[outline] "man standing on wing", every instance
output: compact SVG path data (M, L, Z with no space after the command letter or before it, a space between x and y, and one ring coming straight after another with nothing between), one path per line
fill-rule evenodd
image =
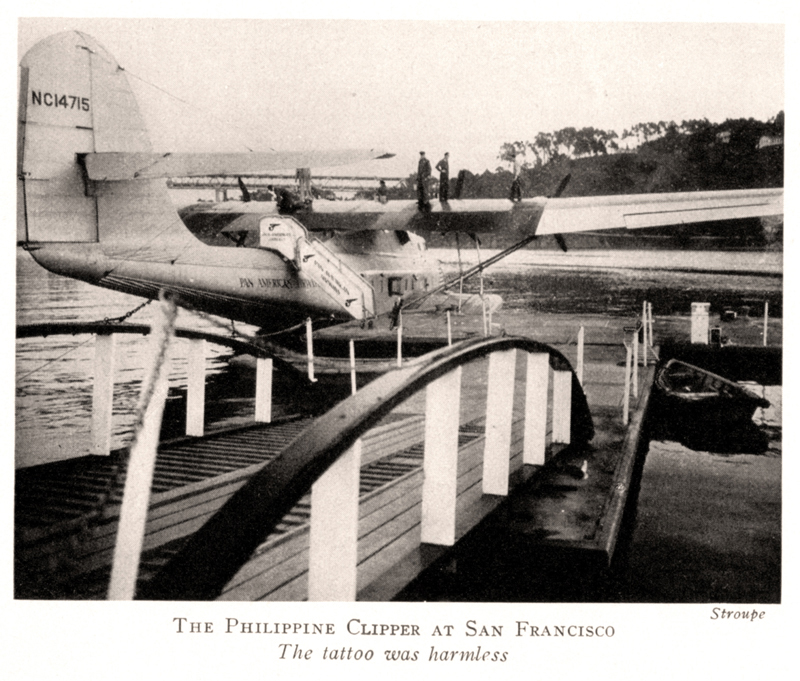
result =
M427 194L427 183L431 175L431 167L430 162L426 157L424 151L421 151L418 167L418 179L417 183L418 197L418 203L420 210L430 210L430 206Z
M449 193L449 152L445 152L444 157L436 164L436 170L440 172L439 187L439 198L440 202L447 202Z

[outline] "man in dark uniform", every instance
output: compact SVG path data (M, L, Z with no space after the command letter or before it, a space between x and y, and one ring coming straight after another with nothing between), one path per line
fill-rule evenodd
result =
M430 207L427 194L427 183L431 175L431 167L430 162L426 157L424 151L421 151L418 167L418 178L417 182L418 198L418 203L420 210L428 210Z
M440 172L439 187L439 200L442 202L447 202L449 193L449 152L445 152L444 157L436 164L436 170Z
M517 157L515 156L513 160L513 179L509 197L512 202L517 202L521 200L520 169L520 165Z
M379 180L379 187L377 191L377 200L382 203L388 203L388 189L386 185L384 180Z

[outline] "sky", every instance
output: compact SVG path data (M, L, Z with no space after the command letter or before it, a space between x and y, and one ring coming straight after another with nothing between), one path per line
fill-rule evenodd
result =
M569 126L622 130L638 122L706 118L714 122L746 116L766 121L784 108L784 26L779 23L650 22L646 23L600 22L453 20L94 19L19 19L17 62L35 42L57 31L75 29L90 33L113 54L128 73L158 151L230 151L365 147L378 147L397 154L394 160L339 170L344 173L374 166L376 174L404 176L415 170L419 151L424 149L434 164L448 150L451 169L495 170L501 145Z

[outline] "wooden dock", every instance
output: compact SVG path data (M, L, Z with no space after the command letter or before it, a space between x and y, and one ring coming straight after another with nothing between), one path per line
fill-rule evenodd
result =
M504 331L532 336L553 345L575 364L577 328L585 326L584 388L595 422L596 435L589 447L572 447L553 441L553 412L548 412L544 461L536 465L522 463L526 366L521 353L516 360L510 457L510 494L516 508L525 508L526 522L510 518L508 526L535 542L563 543L612 555L640 436L641 420L652 377L651 370L639 369L638 398L632 401L629 426L622 423L625 362L624 339L637 320L551 315L548 319L515 313L501 320ZM117 451L110 457L90 457L18 471L16 486L16 595L21 598L104 598L119 513L121 477L114 474L124 455ZM421 572L440 562L453 548L421 543L425 402L424 391L403 402L364 435L358 511L358 599L387 601L401 593ZM216 510L310 423L305 419L292 419L161 444L158 456L139 582L146 582ZM229 582L219 598L227 600L302 600L308 596L309 496L301 499ZM484 493L482 484L486 426L488 358L464 365L459 417L456 542L460 541L507 499L501 495ZM444 337L443 315L406 315L406 338ZM480 317L450 318L454 339L479 334ZM363 330L363 338L387 334L387 329ZM326 332L330 337L355 331L339 326ZM553 400L552 369L548 397Z

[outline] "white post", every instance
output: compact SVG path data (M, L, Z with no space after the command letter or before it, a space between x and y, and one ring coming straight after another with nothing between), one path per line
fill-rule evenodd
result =
M489 356L484 456L483 461L483 490L485 494L508 495L515 373L516 369L516 350L512 349L493 353Z
M569 444L571 437L571 409L572 387L572 371L553 371L553 403L552 426L552 442Z
M397 358L396 360L398 368L402 367L402 335L403 331L402 322L402 317L400 317L400 322L397 328Z
M482 260L480 250L480 245L476 236L475 241L476 250L478 258L478 263L480 267L479 272L479 288L480 296L483 300L484 292L484 270L482 266Z
M578 379L581 385L583 385L584 361L584 336L585 332L583 326L581 326L578 333L577 346L577 371L576 371Z
M351 394L355 395L357 391L356 368L355 359L354 340L350 338L349 345L350 363L351 385Z
M187 402L186 425L186 436L201 437L204 433L205 381L206 340L202 339L189 339L187 375Z
M691 343L702 344L708 344L709 340L709 315L710 303L691 303Z
M359 501L359 482L362 452L362 444L360 438L312 485L309 546L308 601L355 601L357 589L357 556Z
M273 374L273 362L272 358L257 358L256 371L255 422L271 423L272 392Z
M768 301L765 301L764 308L763 333L763 346L767 347L768 339L768 327L769 309L769 305Z
M451 546L455 543L459 420L460 416L460 393L462 368L459 367L428 385L426 395L425 439L424 447L421 534L421 542Z
M460 245L459 234L460 233L456 232L456 241L458 260L459 274L459 278L458 315L462 315L463 284L463 269L460 250Z
M632 370L633 392L634 398L638 397L638 358L639 338L639 334L638 330L635 330L632 337ZM642 347L643 353L646 353L647 344L643 342ZM642 330L643 334L646 327L646 324Z
M629 419L630 386L631 378L632 348L626 345L626 362L624 384L623 409L623 424L627 426Z
M654 322L653 318L652 303L648 301L648 317L649 339L650 348L654 347L653 332L653 326Z
M316 382L314 375L313 337L312 319L309 317L306 321L307 349L307 369L309 381Z
M543 465L545 461L548 396L549 380L549 355L545 353L527 353L525 413L523 444L523 464Z
M648 366L648 335L647 312L647 303L643 301L643 311L641 323L642 323L642 366ZM637 344L639 343L638 332L634 340Z
M134 596L149 504L150 494L164 407L168 392L168 360L166 355L174 326L176 307L173 302L162 301L160 319L153 322L151 334L152 367L143 384L137 412L141 413L134 441L130 452L121 507L108 594L108 600L132 600Z
M107 333L95 335L94 381L93 389L91 434L92 432L92 454L106 456L110 454L111 442L114 375L115 340L113 334Z
M484 296L484 282L483 267L479 271L479 293L482 303L483 327L485 337L489 336L489 332L487 328L487 321L486 302ZM475 243L478 260L478 264L481 265L482 261L480 250L480 246L477 237L475 237Z
M447 310L446 314L447 318L447 332L448 346L452 346L452 340L451 321L450 310Z

